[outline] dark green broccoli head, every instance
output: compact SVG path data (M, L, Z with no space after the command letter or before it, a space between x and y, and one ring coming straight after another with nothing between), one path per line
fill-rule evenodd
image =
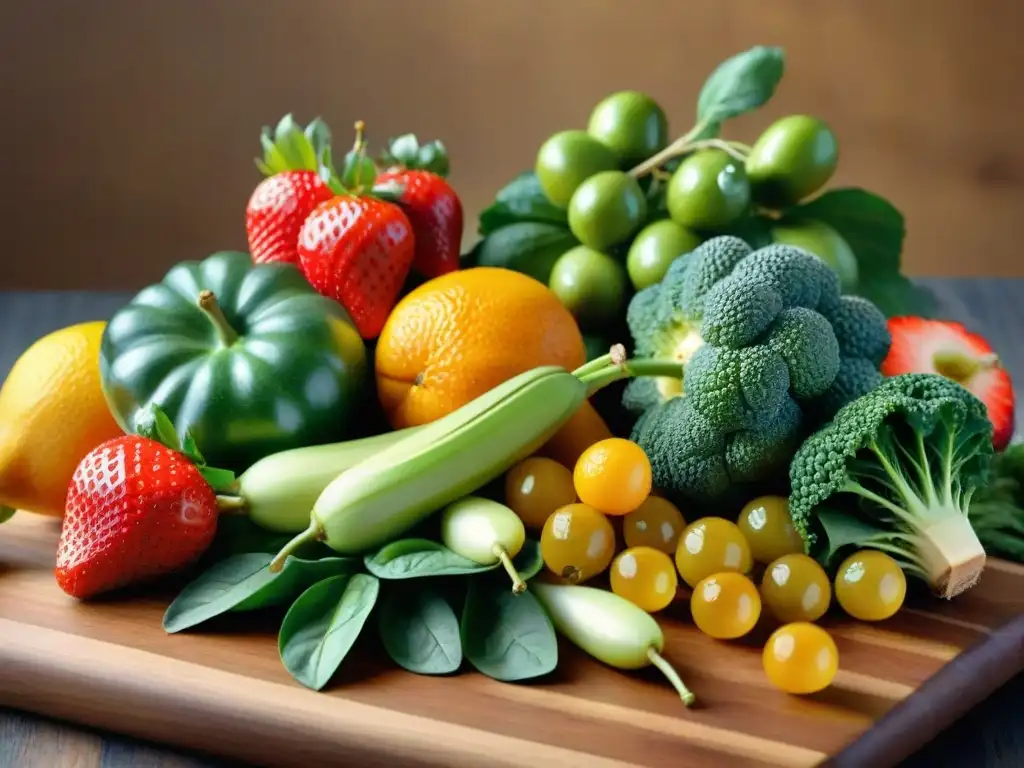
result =
M745 459L742 477L748 482L756 482L757 467L780 467L767 441L782 434L783 451L793 452L793 444L783 439L798 429L766 431L764 425L797 423L806 431L827 419L841 406L879 383L878 365L889 348L885 317L864 300L839 296L839 277L819 258L794 246L773 245L755 251L735 236L713 237L673 263L660 283L637 293L629 306L628 321L638 354L684 362L683 381L635 380L626 387L622 404L635 415L676 396L691 401L688 407L726 440L734 433L760 430L767 437L756 441L745 436L737 445L761 445L772 458L761 462ZM691 489L680 486L683 496Z
M966 515L973 491L985 482L992 455L992 426L983 403L958 384L935 374L908 374L882 380L874 389L839 409L832 421L805 441L790 464L790 513L810 552L828 563L849 547L871 547L890 553L908 573L924 580L939 594L951 598L977 581L986 557Z

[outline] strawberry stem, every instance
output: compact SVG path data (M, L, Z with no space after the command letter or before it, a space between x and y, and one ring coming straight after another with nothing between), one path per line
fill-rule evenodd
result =
M215 294L211 290L205 289L200 292L198 299L198 307L206 313L217 334L223 347L229 347L238 340L238 334L229 323L217 301Z

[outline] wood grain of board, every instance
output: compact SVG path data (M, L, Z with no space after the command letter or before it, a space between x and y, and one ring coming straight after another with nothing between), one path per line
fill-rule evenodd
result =
M557 672L541 682L518 685L498 683L469 671L448 679L411 675L383 662L372 641L360 643L326 692L312 693L291 680L280 663L275 643L276 616L238 616L212 622L205 630L168 636L160 621L169 596L149 594L82 605L61 594L52 580L56 522L22 514L4 526L0 555L0 704L143 738L261 764L312 763L430 766L533 765L602 766L745 766L888 765L907 755L1024 667L1024 568L992 560L979 587L957 600L943 604L921 597L891 620L869 626L829 615L825 620L840 650L841 670L832 688L813 697L789 697L771 688L761 670L759 646L770 627L762 627L743 643L720 643L703 636L690 623L683 604L671 606L662 617L668 654L702 703L687 711L664 681L652 673L621 674L565 647Z

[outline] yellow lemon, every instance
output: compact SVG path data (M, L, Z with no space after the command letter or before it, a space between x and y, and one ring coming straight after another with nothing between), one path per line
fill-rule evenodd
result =
M99 443L123 434L111 415L102 392L99 367L99 350L105 322L89 322L75 325L53 332L35 342L17 360L0 389L0 518L3 506L54 516L63 515L68 484L80 460Z

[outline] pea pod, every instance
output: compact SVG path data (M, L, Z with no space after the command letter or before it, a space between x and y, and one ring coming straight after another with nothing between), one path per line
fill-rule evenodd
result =
M374 436L330 444L292 449L272 454L256 462L238 477L238 504L253 522L267 530L282 533L297 533L307 529L310 519L310 510L323 490L342 472L369 457L413 434L420 426Z
M479 489L540 447L561 427L593 392L613 382L638 375L682 377L682 366L676 362L652 360L626 361L624 348L616 346L610 354L588 363L572 373L555 366L540 366L510 379L403 440L343 472L323 490L312 508L309 527L284 547L270 567L279 568L294 549L311 540L320 540L341 554L356 554L371 550L397 538L446 505Z
M661 654L664 648L664 635L656 620L649 614L625 598L605 590L584 586L534 583L531 591L543 605L557 631L594 658L617 668L631 670L654 665L668 678L687 707L695 703L695 697L684 684L675 670Z
M526 590L527 586L511 561L521 550L525 542L525 526L513 510L503 504L483 497L468 496L449 505L441 515L441 537L443 544L457 554L482 565L493 565L500 562L513 581L513 593L518 594Z

